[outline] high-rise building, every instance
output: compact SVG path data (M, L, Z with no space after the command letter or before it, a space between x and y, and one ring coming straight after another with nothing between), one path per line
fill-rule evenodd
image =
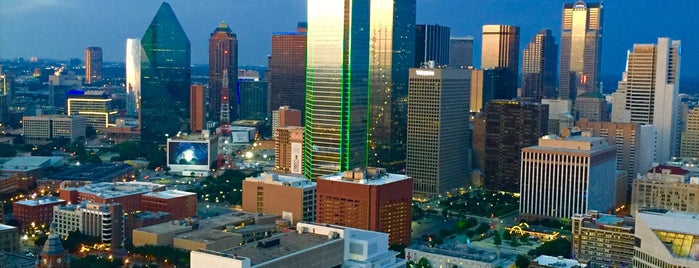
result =
M370 83L368 141L368 166L385 168L390 172L403 173L405 168L407 138L406 134L407 124L408 71L414 63L416 0L410 0L396 1L392 0L372 0L370 5L370 44L369 79Z
M243 190L242 197L242 210L248 212L266 213L276 215L281 215L283 219L288 219L292 225L298 222L314 222L316 217L316 183L310 181L299 175L284 175L273 173L263 173L256 177L248 177L242 183Z
M468 113L470 77L469 70L459 69L414 68L410 70L409 99L408 104L407 175L414 179L414 193L430 196L436 196L458 187L464 187L469 183L470 169L468 126Z
M208 107L209 121L219 122L221 118L221 112L222 104L235 105L230 99L236 100L236 94L231 94L231 91L237 92L236 84L238 80L238 41L237 36L225 22L221 22L215 30L211 33L209 41L209 74ZM234 106L231 110L236 110Z
M127 99L126 104L126 115L133 117L139 117L139 126L140 124L140 111L141 81L141 55L142 49L140 39L134 38L130 38L126 40L125 66L126 72L125 74Z
M631 194L631 214L636 215L641 209L666 209L686 212L699 213L699 180L695 178L691 178L689 171L680 167L663 165L658 165L648 170L648 172L638 179L633 181Z
M494 94L494 99L513 99L517 97L517 92L519 65L519 27L507 25L484 25L482 29L482 42L481 65L481 69L500 68L508 69L503 78L503 87L497 88Z
M699 157L699 108L694 108L688 114L686 122L686 126L685 130L681 133L680 153L680 157L691 157L695 158Z
M635 44L633 50L628 52L626 70L617 90L613 95L612 122L629 122L645 124L652 124L658 132L655 162L664 163L677 154L677 145L678 147L679 95L680 59L681 41L660 37L657 44Z
M270 107L273 109L283 106L288 106L291 108L300 110L302 116L304 115L305 101L305 94L306 48L307 36L305 23L299 23L296 32L278 32L272 34L271 55L269 63L269 75L268 79L270 88Z
M309 179L346 170L367 166L367 115L369 91L369 49L370 43L369 0L354 1L350 2L319 0L308 0L308 20L307 49L312 52L307 55L304 151L304 175Z
M87 47L85 51L86 54L85 59L85 84L91 84L95 82L98 82L102 80L102 47Z
M467 68L473 66L473 37L470 36L466 37L450 37L449 61L448 66L455 68Z
M577 119L586 119L590 121L599 122L608 121L607 116L607 103L605 97L598 91L594 91L583 94L576 97L574 105L574 112Z
M634 235L635 237L633 267L646 267L651 268L674 267L699 267L699 229L695 227L699 225L699 214L695 213L677 212L657 209L659 210L647 210L639 212L636 218L636 222Z
M521 153L523 148L536 145L538 139L548 131L548 106L539 104L505 100L496 100L487 104L485 111L485 146L473 146L480 148L485 148L484 152L477 151L476 154L484 155L480 158L485 159L483 170L483 178L484 188L497 191L520 192L520 169Z
M237 111L240 119L244 119L267 120L269 116L267 105L268 90L266 81L261 81L258 79L253 79L241 78L238 80L239 86L239 98L236 102L238 107Z
M545 98L556 98L556 80L558 47L552 34L550 29L542 29L534 36L523 51L522 60L522 94L521 98L523 101L538 102Z
M195 132L200 132L206 128L206 124L205 117L206 113L205 98L205 86L196 84L190 86L190 131Z
M282 106L277 110L272 111L272 129L273 139L277 140L277 129L282 127L295 126L302 126L301 122L302 114L299 109L293 109L288 106Z
M191 51L189 39L181 26L169 4L164 2L159 9L141 40L141 135L142 140L163 142L166 138L166 134L173 135L179 131L188 129L189 103L189 94L191 74Z
M67 103L66 110L68 115L79 115L85 117L87 120L87 124L97 130L104 131L109 127L114 127L116 119L117 111L114 101L108 93L102 90L90 90L86 91L72 90L67 93Z
M124 234L124 213L121 204L117 203L111 204L103 204L87 202L82 202L77 204L57 205L52 207L53 221L57 227L53 231L62 238L66 240L70 232L77 231L89 236L98 237L101 242L109 244L112 249L121 248L125 239Z
M603 13L603 5L600 3L586 3L583 1L578 1L574 3L567 3L563 5L562 20L560 72L559 83L558 98L575 100L576 96L591 92L595 92L599 91L599 80L601 60Z
M357 169L337 174L328 175L317 178L316 211L316 222L338 225L361 229L388 233L390 245L398 244L409 245L411 232L413 180L405 175L386 173L385 169L375 168L367 168L365 169Z
M557 135L563 132L563 129L571 129L574 127L575 119L570 112L572 107L571 106L571 100L561 99L542 99L541 103L549 106L548 129L548 134L553 134Z
M422 25L416 25L415 32L415 58L414 67L418 68L430 62L434 62L434 66L443 66L449 64L450 36L450 28L446 26L420 24Z
M521 167L520 216L527 218L569 218L575 214L581 214L590 210L607 211L614 208L616 195L616 150L614 146L609 144L605 138L573 136L565 138L554 135L548 135L541 138L537 146L533 146L522 149L521 158L522 163Z
M497 99L495 95L497 91L505 86L505 80L508 70L505 68L499 67L501 68L479 69L471 69L471 82L470 105L470 112L473 114L482 112L483 108L492 100Z
M629 217L619 217L614 215L604 214L597 211L589 211L585 214L576 214L572 216L572 258L587 264L591 267L630 267L634 255L634 229L635 223L633 218Z
M302 174L302 167L303 163L302 158L303 134L303 127L297 126L290 126L286 127L281 127L277 129L277 133L275 145L275 171L285 173Z

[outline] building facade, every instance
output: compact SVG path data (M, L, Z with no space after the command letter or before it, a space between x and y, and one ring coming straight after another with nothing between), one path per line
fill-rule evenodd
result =
M470 36L466 37L450 37L450 44L449 61L448 65L453 68L467 68L473 66L473 37Z
M141 210L144 211L165 212L170 214L172 218L178 220L196 216L197 212L197 197L195 193L177 190L166 190L164 191L159 191L146 193L141 196Z
M699 232L696 226L699 226L699 215L695 213L675 212L664 210L639 211L636 218L635 239L633 267L644 268L679 267L699 267Z
M284 127L277 129L278 135L275 144L275 171L282 173L302 174L303 166L302 158L303 136L304 127Z
M636 215L640 210L656 208L684 212L699 213L699 181L690 179L690 174L687 170L673 166L660 165L652 168L642 177L633 181L632 187L631 206L631 211L632 215Z
M125 65L125 86L128 99L126 102L126 114L131 117L137 117L139 120L139 128L140 126L140 115L141 77L141 55L142 49L140 39L136 38L126 38Z
M299 23L296 32L283 32L273 33L272 37L271 52L271 58L269 62L269 80L270 91L269 96L271 109L276 109L282 106L287 106L292 109L298 109L302 117L304 115L305 105L305 83L307 36L306 27L306 23Z
M558 55L558 47L552 34L550 29L543 29L533 36L523 52L522 59L522 80L521 87L522 93L521 99L524 101L535 102L537 103L546 98L555 98L557 94L556 89L556 79Z
M494 94L494 99L513 99L517 97L519 66L519 46L520 38L519 33L520 29L516 26L506 25L484 25L482 29L482 42L481 65L481 69L504 68L507 70L502 78L503 87L497 88Z
M297 126L303 126L301 121L303 114L300 110L292 108L288 106L282 106L272 112L272 138L276 140L278 138L278 134L277 129L282 127Z
M102 80L102 47L87 47L85 51L85 84L91 84Z
M268 95L267 82L256 79L245 79L241 78L239 81L239 97L237 110L238 114L238 118L246 120L248 119L259 120L268 120L270 113L267 105Z
M66 204L66 200L54 198L55 197L48 197L32 200L22 200L12 203L13 213L13 217L19 222L22 227L35 226L40 227L38 226L48 227L51 223L53 219L53 206L56 206Z
M620 217L613 215L605 214L594 211L589 211L584 214L576 214L572 216L572 258L580 262L589 264L589 266L598 267L605 265L605 267L630 267L631 265L634 253L634 219L630 217Z
M605 138L572 136L567 138L559 138L554 135L549 135L539 139L539 145L524 148L521 153L521 167L520 213L522 217L533 218L569 218L575 214L582 214L589 210L608 211L614 208L616 191L616 151L615 147L609 144Z
M410 84L408 106L407 173L414 181L414 192L431 196L442 194L452 189L465 186L469 183L470 167L470 150L468 132L468 113L470 77L470 71L463 69L412 68L410 72Z
M81 137L85 137L87 133L85 133L87 122L86 118L81 116L67 116L53 115L51 116L27 116L23 117L23 135L27 144L31 144L38 145L50 143L54 139L68 139L72 142Z
M415 31L415 58L414 67L417 68L421 67L432 61L435 66L444 66L449 63L450 37L450 28L446 26L421 24L416 26Z
M225 22L221 22L211 34L209 41L209 85L207 97L209 105L208 107L209 121L213 121L218 123L221 119L221 109L224 104L228 105L235 104L232 100L231 96L236 96L230 92L237 92L238 70L238 41L237 36ZM228 118L229 122L235 118Z
M67 104L66 109L68 116L75 115L79 115L86 118L86 124L97 130L106 131L107 128L115 126L117 111L114 101L108 93L102 90L92 90L84 91L72 90L67 94Z
M684 131L682 131L680 145L680 157L691 157L695 158L699 157L699 108L694 108L688 113L687 118L684 122L686 122Z
M19 244L20 238L18 229L17 227L1 224L0 225L0 248L3 252L7 252L16 253L20 251Z
M289 220L293 225L300 221L309 222L315 221L316 215L316 183L308 180L299 175L284 175L273 173L264 173L257 177L247 177L243 183L243 187L242 210L248 212L257 212L278 215L285 219Z
M71 204L53 207L54 218L53 221L54 227L53 232L63 239L67 239L70 233L74 231L79 231L83 234L99 238L104 243L110 244L111 249L121 248L125 239L124 228L124 213L120 204L102 204L96 203L85 202L77 204Z
M200 132L206 128L206 110L205 87L202 85L195 85L190 85L190 130L192 133L196 132Z

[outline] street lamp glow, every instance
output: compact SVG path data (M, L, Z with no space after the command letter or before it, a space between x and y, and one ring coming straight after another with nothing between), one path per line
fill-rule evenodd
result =
M253 153L250 151L249 151L245 153L245 157L248 159L251 159L253 157Z

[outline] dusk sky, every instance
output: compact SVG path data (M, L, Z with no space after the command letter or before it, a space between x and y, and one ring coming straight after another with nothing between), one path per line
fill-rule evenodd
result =
M160 1L127 0L115 1L73 0L4 0L0 12L0 58L33 57L60 59L77 58L84 59L84 49L88 46L98 46L103 48L104 60L124 62L125 38L140 38L158 9ZM192 49L192 64L208 64L208 36L221 21L226 21L239 38L239 63L249 65L266 65L266 56L270 53L271 33L283 31L294 31L297 21L306 21L306 0L257 0L253 1L231 0L196 1L192 0L171 0L170 3L190 40ZM696 33L697 16L694 12L699 9L699 2L690 0L655 1L646 0L617 0L604 2L604 28L602 74L620 77L624 68L626 53L636 43L654 43L659 35L683 40L682 77L699 77L699 37ZM473 36L475 40L474 55L476 67L480 64L480 33L482 24L509 24L521 27L521 45L522 49L539 29L550 28L559 43L562 4L567 1L553 0L417 0L417 24L439 24L451 27L452 36ZM617 85L605 85L605 89L614 89Z

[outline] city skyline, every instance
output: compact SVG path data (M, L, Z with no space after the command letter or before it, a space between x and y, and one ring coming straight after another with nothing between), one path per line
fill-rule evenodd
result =
M0 12L0 58L33 57L57 59L83 58L85 46L98 46L103 48L105 62L124 62L124 40L141 36L151 17L160 5L159 1L143 3L132 1L113 3L96 3L84 1L62 2L46 0L39 0L26 3L11 3ZM299 0L291 1L267 0L253 3L212 1L202 9L200 4L176 0L169 2L180 18L181 23L192 43L192 64L203 64L208 63L207 42L212 26L225 20L240 37L241 65L266 65L266 57L271 51L271 36L273 32L292 31L297 22L306 20L306 2ZM683 41L686 50L691 51L699 45L699 37L692 36L687 25L692 25L689 13L693 6L699 7L699 2L679 1L674 5L652 2L632 6L611 2L605 2L605 38L602 51L602 75L617 77L624 67L626 51L637 43L653 43L658 37L667 36ZM438 24L451 27L452 36L474 36L474 51L481 51L480 28L485 24L509 24L521 27L521 36L530 37L542 28L550 28L560 43L561 9L565 1L558 1L540 5L519 1L451 2L444 0L429 1L419 0L417 4L417 24ZM683 63L684 77L699 78L699 58L686 57ZM656 19L649 20L647 16L625 16L630 13L643 14L653 14L655 18L673 18L669 20ZM606 83L604 87L606 94L617 85ZM27 43L50 44L54 45L26 47ZM480 66L478 55L473 65ZM537 16L521 16L536 12ZM260 18L276 18L265 22ZM129 10L139 10L139 12L121 12ZM521 42L520 51L524 48L525 43ZM201 10L197 12L186 12L189 10Z

